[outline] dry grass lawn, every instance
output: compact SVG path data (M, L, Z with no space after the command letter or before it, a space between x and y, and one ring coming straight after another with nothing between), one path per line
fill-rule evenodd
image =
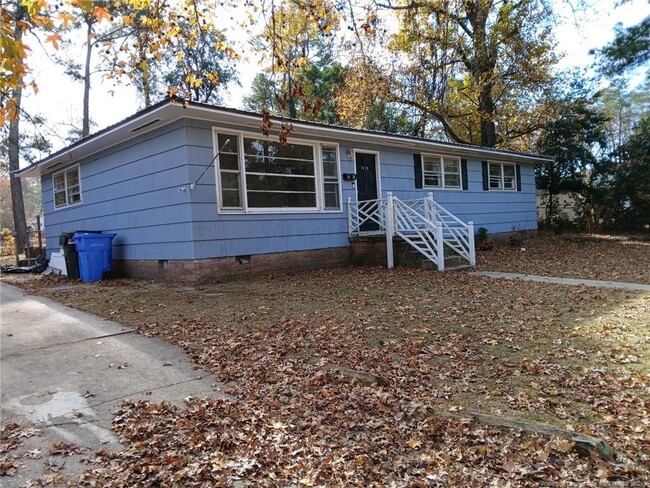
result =
M481 270L524 273L540 275L630 282L650 284L650 235L640 237L574 234L556 235L549 233L541 233L537 236L525 236L521 245L500 244L491 249L478 252L478 265Z
M183 347L196 364L212 372L226 385L233 400L192 399L184 410L165 404L126 402L116 416L115 429L125 444L123 453L92 456L88 472L71 483L86 486L230 486L237 478L253 486L459 486L646 486L650 448L650 293L485 279L461 273L440 274L422 270L348 267L300 274L194 285L124 280L69 286L59 277L6 277L2 278L36 293L136 328L142 334L159 337ZM594 263L633 262L640 268L648 261L647 243L627 244L623 241L583 243L561 240L558 265L553 258L552 246L537 240L528 241L524 259L500 248L481 254L480 268L535 273L648 282L648 268L637 271L630 265L611 275ZM484 426L470 420L444 418L444 412L460 413L469 410L544 423L596 436L608 441L627 463L606 461L564 439ZM381 384L354 380L331 369L339 367L371 373L382 379Z

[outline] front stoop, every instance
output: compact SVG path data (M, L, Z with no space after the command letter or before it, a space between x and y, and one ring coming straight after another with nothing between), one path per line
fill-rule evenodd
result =
M365 266L386 266L386 236L364 236L350 239L351 248L350 259L351 264ZM437 266L409 244L399 237L395 237L393 241L394 255L394 262L396 266L424 269L437 270ZM445 271L461 271L473 269L466 260L446 246L445 251Z
M394 239L395 261L396 266L410 267L420 269L428 269L437 270L437 265L411 246L411 245L400 239ZM445 247L445 271L459 271L468 270L472 268L463 257L459 255L447 247Z
M361 237L350 237L350 263L354 265L363 266L387 266L387 261L386 236L365 236ZM398 242L394 240L394 243Z
M445 255L445 271L462 271L471 270L473 267L468 263L466 259L452 251L449 252L453 253L449 256Z

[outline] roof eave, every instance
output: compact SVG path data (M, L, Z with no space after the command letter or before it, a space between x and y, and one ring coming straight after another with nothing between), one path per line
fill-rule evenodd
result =
M232 123L259 128L261 115L235 109L231 109L193 102L185 104L166 99L50 155L34 164L15 172L19 177L38 177L44 172L91 155L126 140L133 138L184 117L201 119L218 124L217 116L227 116ZM554 158L538 154L524 153L437 141L407 136L327 125L321 123L272 118L276 127L287 121L292 124L294 133L313 137L323 134L330 134L344 141L371 143L417 151L439 151L454 155L474 156L483 158L533 163L538 164L555 160Z
M171 100L164 100L158 103L138 112L127 118L103 129L98 132L80 140L56 152L29 166L14 172L18 177L38 177L44 169L51 170L56 166L71 163L81 158L93 154L113 145L113 143L106 145L101 145L101 141L112 135L120 134L126 131L130 131L134 132L143 121L153 117L154 115L170 105ZM92 150L85 154L78 156L75 154L92 145L100 146L95 150ZM142 125L152 131L155 127L150 126L150 122ZM130 137L137 137L140 133L134 134ZM120 142L126 139L120 139Z
M434 148L457 154L475 154L479 156L504 158L514 160L532 162L538 164L545 162L554 161L553 157L537 154L511 151L432 140L411 136L404 136L382 132L328 125L321 123L271 117L271 121L278 126L283 123L291 123L294 133L300 130L336 134L344 140L351 141L356 140L366 142L370 139L374 142L384 145L389 145L393 144L401 148L410 148L424 150ZM243 120L247 120L251 126L259 127L261 115L234 109L226 109L198 103L191 103L190 107L199 111L211 112L215 110ZM207 117L196 117L206 120L211 120Z

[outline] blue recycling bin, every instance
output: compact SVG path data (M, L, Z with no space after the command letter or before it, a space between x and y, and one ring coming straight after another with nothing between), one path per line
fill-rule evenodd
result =
M93 282L102 279L112 268L112 241L116 234L112 233L99 234L93 233L74 233L74 240L76 244L79 260L79 271L83 282Z

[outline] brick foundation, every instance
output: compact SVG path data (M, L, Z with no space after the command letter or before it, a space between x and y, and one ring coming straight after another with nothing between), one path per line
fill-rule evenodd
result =
M354 265L365 266L387 266L387 259L386 240L385 236L379 236L377 237L364 237L352 239L350 246L350 263Z
M113 269L116 275L142 279L151 279L189 281L217 280L233 276L246 276L267 274L277 272L285 273L312 269L342 266L348 264L350 259L350 247L323 249L254 255L250 256L250 261L245 264L240 264L235 257L202 259L198 260L113 260Z

